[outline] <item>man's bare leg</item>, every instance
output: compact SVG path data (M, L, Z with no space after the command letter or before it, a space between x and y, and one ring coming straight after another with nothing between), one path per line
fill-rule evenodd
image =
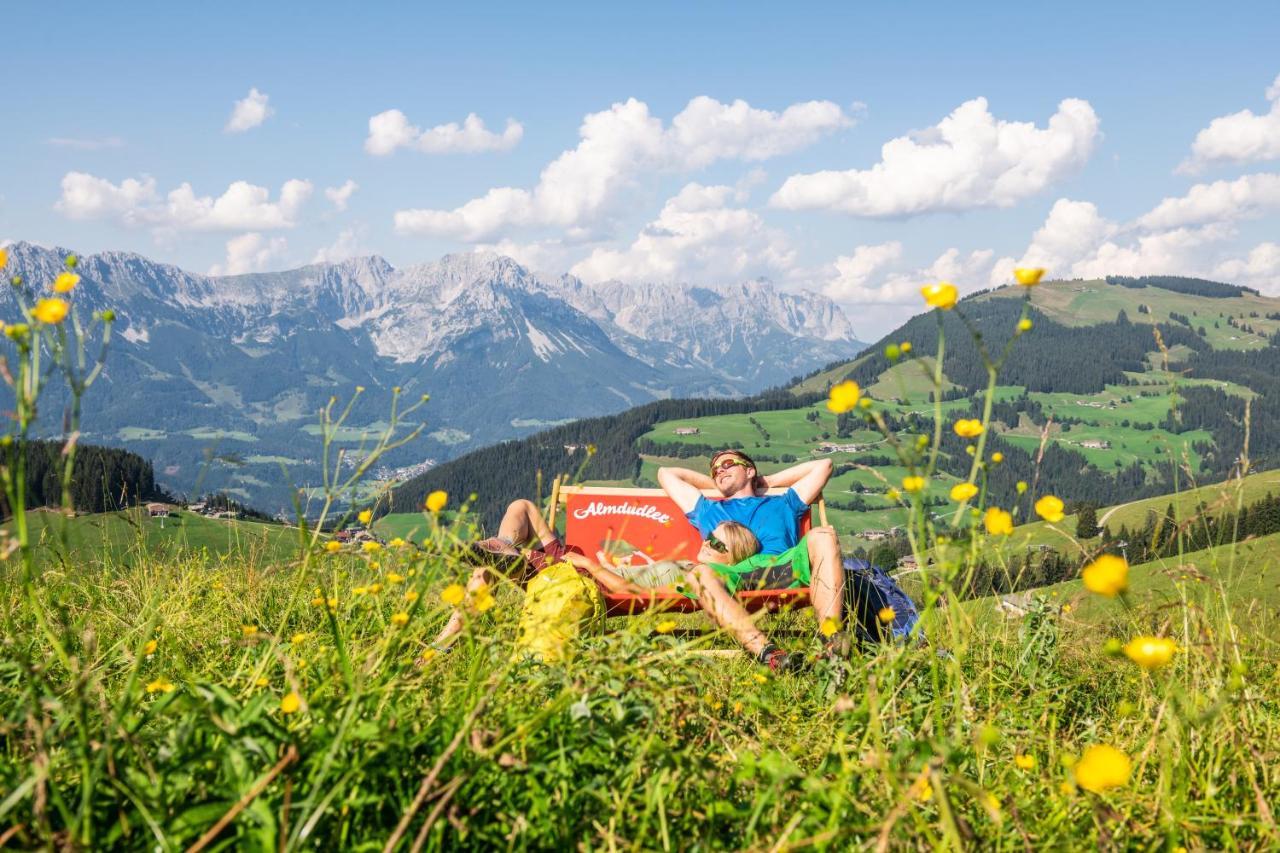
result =
M745 609L727 590L717 574L705 564L699 564L685 576L702 608L716 624L730 632L752 656L758 658L768 641L766 635L758 629Z
M807 537L811 574L810 599L817 619L820 625L828 618L840 621L843 608L844 576L837 535L833 527L825 526L810 530Z

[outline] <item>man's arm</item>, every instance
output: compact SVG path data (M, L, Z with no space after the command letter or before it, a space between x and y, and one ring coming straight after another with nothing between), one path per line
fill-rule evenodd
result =
M800 463L773 474L765 475L766 482L770 488L792 487L804 503L811 504L820 494L832 475L833 464L830 458L824 458Z
M661 487L683 512L687 513L691 512L702 494L702 489L716 488L714 482L708 475L692 470L676 467L663 467L658 469L657 478Z

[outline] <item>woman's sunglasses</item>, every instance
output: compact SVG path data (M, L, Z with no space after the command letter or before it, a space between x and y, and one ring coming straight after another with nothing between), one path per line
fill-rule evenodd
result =
M731 467L738 466L746 468L751 466L746 462L740 459L735 458L731 458L712 465L710 470L713 477L719 473Z
M708 535L705 540L704 540L707 546L716 551L723 554L728 552L728 546L723 542L713 535Z

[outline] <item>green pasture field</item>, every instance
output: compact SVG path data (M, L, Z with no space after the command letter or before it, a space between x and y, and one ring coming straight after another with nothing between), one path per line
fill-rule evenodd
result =
M168 518L149 518L144 509L135 508L124 511L81 515L68 519L56 511L37 510L26 513L33 542L39 544L39 557L50 564L66 558L77 564L106 564L143 555L179 555L186 552L207 552L211 556L283 560L296 556L298 541L296 528L239 519L215 519L184 511ZM12 530L11 521L3 526Z
M377 536L385 540L399 538L409 541L420 543L429 537L434 528L433 522L429 516L423 513L391 513L383 516L374 521L372 529Z
M250 433L234 430L220 430L209 428L192 428L184 433L198 440L219 441L223 440L245 442L257 442L258 438Z
M157 440L165 438L167 434L164 430L160 430L143 427L123 427L117 431L117 439L124 441L132 441Z

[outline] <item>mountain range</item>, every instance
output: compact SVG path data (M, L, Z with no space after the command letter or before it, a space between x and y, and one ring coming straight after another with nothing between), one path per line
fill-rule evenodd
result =
M280 272L225 276L201 275L123 251L80 256L75 300L81 311L112 308L118 317L104 375L85 400L84 440L127 448L153 459L160 484L186 494L221 489L273 511L287 505L291 487L315 483L320 449L316 413L333 396L344 402L363 388L341 440L357 453L363 434L384 425L395 387L412 399L430 393L423 436L386 459L390 467L418 468L469 450L577 418L606 414L650 401L676 397L730 397L751 394L863 350L841 308L820 294L780 290L764 279L711 286L610 281L591 286L572 276L544 277L503 256L482 253L449 255L437 261L398 269L380 257L356 258ZM20 275L37 289L57 276L69 251L21 242L10 245L7 275ZM46 430L57 430L59 419L45 417Z

